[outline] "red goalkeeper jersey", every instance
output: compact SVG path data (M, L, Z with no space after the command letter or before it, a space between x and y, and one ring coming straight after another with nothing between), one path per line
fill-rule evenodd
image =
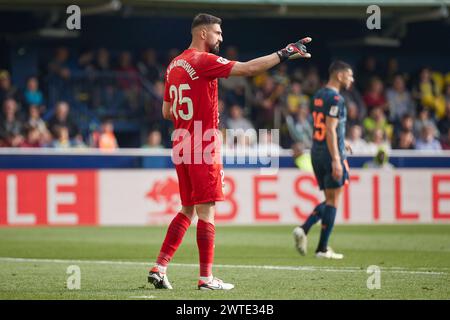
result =
M178 136L173 139L174 151L177 146L182 150L180 154L184 152L196 153L211 152L220 148L217 129L219 120L218 113L218 78L227 78L230 74L232 68L236 62L205 52L201 52L194 48L186 50L171 61L166 71L164 100L170 103L171 112L174 118L174 126ZM184 143L190 143L189 147L184 147ZM183 140L183 148L179 144Z

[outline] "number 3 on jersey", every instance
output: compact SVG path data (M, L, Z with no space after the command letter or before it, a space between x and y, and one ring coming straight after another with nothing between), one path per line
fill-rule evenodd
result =
M189 84L180 84L178 88L174 85L171 85L169 90L170 98L173 101L172 106L172 112L176 120L178 120L178 115L182 119L186 121L192 119L193 115L193 104L191 98L184 96L183 98L183 91L191 89ZM180 107L177 111L177 106L181 106L184 104L186 104L187 109L185 113Z
M313 112L314 130L314 134L313 136L314 140L318 141L322 141L325 139L326 131L326 127L324 113L315 111Z

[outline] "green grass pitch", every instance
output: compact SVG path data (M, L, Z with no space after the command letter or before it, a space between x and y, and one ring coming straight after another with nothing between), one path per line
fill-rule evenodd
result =
M294 248L292 234L293 226L217 226L214 275L236 285L234 290L226 292L204 292L196 289L198 270L198 256L195 238L195 227L191 226L168 271L169 278L175 290L157 290L147 283L147 270L156 257L167 227L86 227L46 228L0 228L0 299L217 299L450 299L450 225L349 226L335 226L331 239L332 248L346 255L343 261L327 261L315 259L313 253L319 237L319 227L313 228L309 236L309 251L306 257L300 256ZM71 265L79 265L81 272L81 288L77 290L68 290L66 268ZM367 268L371 265L380 266L380 289L367 289Z

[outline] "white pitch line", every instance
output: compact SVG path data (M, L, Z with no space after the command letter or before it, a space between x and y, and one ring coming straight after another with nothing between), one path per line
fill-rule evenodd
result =
M313 271L336 272L367 272L363 267L336 267L308 266L281 266L259 265L233 265L215 264L214 266L218 268L250 269L274 270L295 271ZM42 259L22 258L0 257L0 262L14 262L37 263L82 264L118 265L146 266L150 266L151 263L147 262L121 261L89 260L75 260L53 259ZM447 275L447 272L429 271L416 271L398 267L387 267L379 269L384 272L407 274L438 275ZM181 267L198 268L198 264L191 264L171 263L171 266L176 267Z

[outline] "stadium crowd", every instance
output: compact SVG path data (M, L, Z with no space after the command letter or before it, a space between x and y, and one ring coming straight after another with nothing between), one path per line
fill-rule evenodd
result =
M160 110L164 93L164 72L168 62L180 52L174 48L163 59L154 49L147 49L135 56L129 51L114 53L104 48L88 50L74 56L65 46L56 49L53 57L43 63L38 75L30 75L25 84L14 83L8 70L0 70L0 147L32 147L116 149L121 145L115 135L115 125L124 123L138 129L140 145L145 148L157 148L170 147L170 124L162 119ZM395 58L380 62L374 57L366 57L355 69L355 85L348 91L342 92L348 106L347 137L354 152L375 154L381 148L385 150L400 149L435 150L450 149L450 74L422 67L414 74L404 72ZM280 129L280 146L287 149L296 142L306 149L311 146L313 125L310 107L314 92L324 85L325 73L322 78L317 67L311 66L303 69L300 64L282 64L270 71L249 79L234 77L220 80L219 105L221 129ZM232 60L239 60L239 54L236 48L228 47L223 56ZM246 144L251 147L259 142L255 139L236 139L233 144ZM91 124L91 118L99 119L97 124ZM81 117L82 112L87 116L87 120Z

